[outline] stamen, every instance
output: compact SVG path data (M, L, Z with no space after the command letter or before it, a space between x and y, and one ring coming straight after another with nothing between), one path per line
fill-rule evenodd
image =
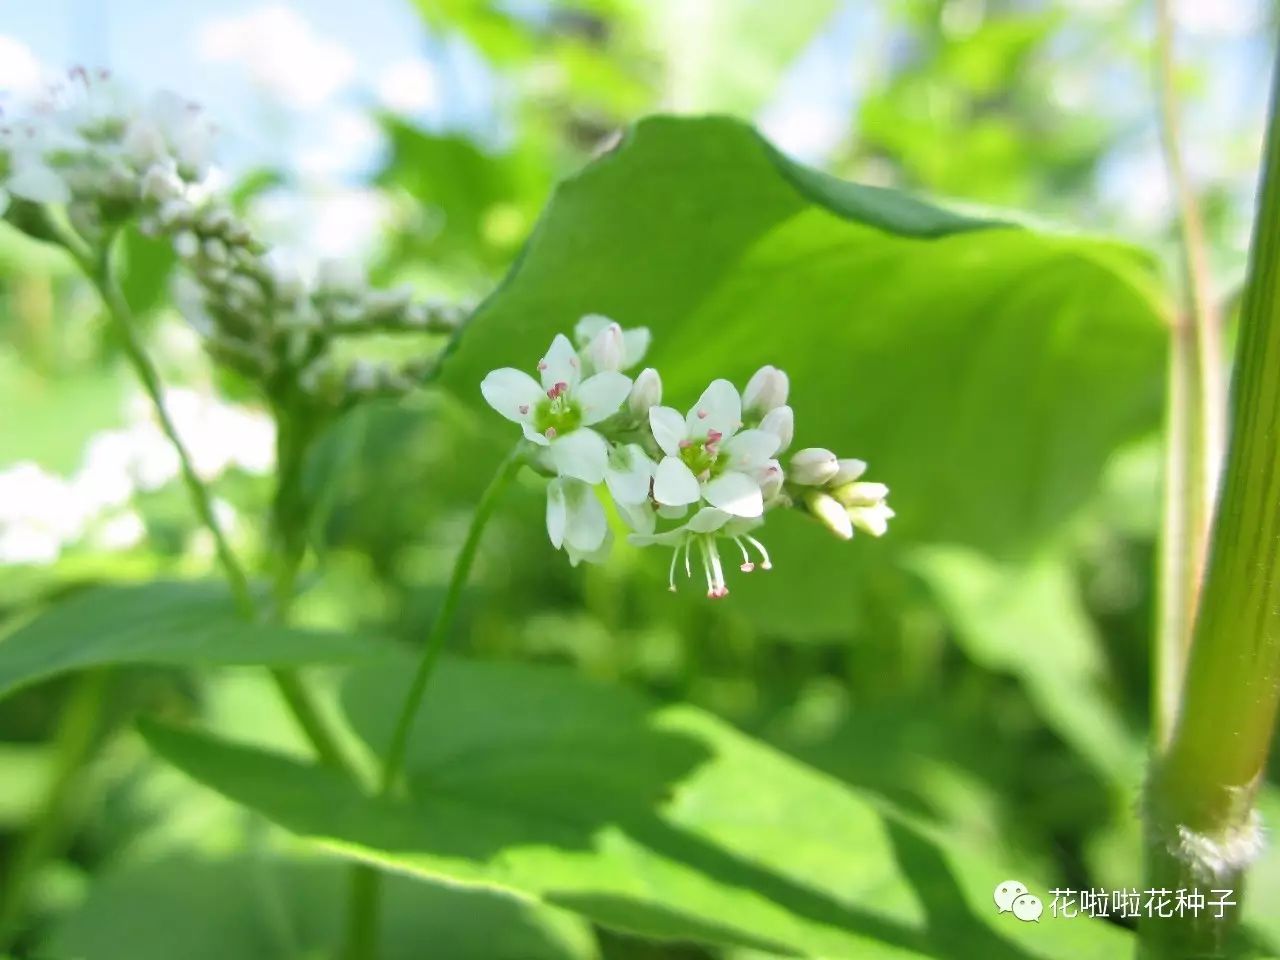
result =
M768 552L762 543L757 539L749 535L744 535L744 538L755 547L762 557L761 568L766 571L772 569L771 561Z
M548 367L547 360L543 359L538 362L537 368L540 372L545 371Z
M673 552L669 569L669 592L676 592L675 577L676 564L679 558L682 544L678 544Z
M528 415L530 408L528 404L519 404L518 410L521 415Z
M741 537L734 537L733 541L738 547L742 553L743 561L739 569L745 573L750 573L755 569L755 565L751 560L745 545Z
M678 447L681 449L686 449L692 446L693 444L692 440L685 439L678 442Z
M699 538L698 543L705 576L708 588L707 594L708 598L716 598L718 595L708 554L706 540L703 538Z
M710 445L718 443L723 437L723 433L715 430L708 431L707 440L707 444Z
M687 578L691 579L692 575L691 568L691 560L690 556L691 552L691 544L689 540L686 540L684 545L685 547L685 572Z
M709 538L708 548L715 577L715 598L722 598L728 595L729 591L726 584L717 545L714 540Z
M549 440L554 439L557 435L557 430L553 427L548 427L545 431L545 435Z
M696 414L698 419L704 419L709 415L705 409L699 409Z

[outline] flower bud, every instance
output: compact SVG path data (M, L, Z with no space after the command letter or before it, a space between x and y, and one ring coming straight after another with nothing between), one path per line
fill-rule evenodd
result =
M662 395L662 384L660 376L654 368L645 368L636 378L632 386L628 400L628 409L636 418L647 419L650 408L661 403Z
M791 407L785 405L776 407L768 412L761 421L759 428L776 435L780 441L777 452L784 452L790 445L794 436L794 415Z
M591 339L583 352L596 371L617 371L623 366L625 353L622 327L618 323L610 322Z
M849 507L872 506L885 500L889 492L888 487L882 483L872 482L853 482L838 486L832 481L832 493L840 502Z
M745 413L764 414L786 403L789 390L789 380L784 372L769 364L760 368L750 379L743 394L743 408Z
M794 455L791 460L789 475L794 482L806 486L823 486L839 471L839 463L834 453L823 448L805 448Z
M867 466L866 461L850 458L840 458L838 462L839 468L836 474L829 482L829 486L834 488L854 482L865 473Z
M772 501L781 493L785 478L781 465L777 459L770 459L759 473L757 480L759 484L764 502L768 504Z
M857 506L848 508L847 513L850 520L854 527L876 537L883 536L887 529L888 520L895 515L893 510L881 501L869 506Z
M839 538L847 540L853 537L854 530L850 515L840 503L828 494L820 492L814 492L807 495L804 500L805 505L809 512L831 532Z
M190 259L195 257L199 251L200 244L197 236L193 231L185 230L176 235L173 241L173 247L178 256L184 259Z

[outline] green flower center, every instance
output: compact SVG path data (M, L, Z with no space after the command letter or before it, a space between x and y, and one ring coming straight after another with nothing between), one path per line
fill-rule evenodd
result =
M562 382L547 391L547 396L539 402L534 412L533 425L536 430L550 439L567 434L582 425L582 412L580 407L572 398L567 384Z
M713 430L704 441L688 440L681 444L679 458L699 480L707 480L721 473L729 461L729 456L721 447L721 434Z

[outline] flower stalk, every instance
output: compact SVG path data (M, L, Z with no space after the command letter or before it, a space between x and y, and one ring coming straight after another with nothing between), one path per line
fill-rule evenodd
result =
M1148 784L1146 822L1149 886L1171 889L1205 887L1233 890L1239 902L1247 870L1262 844L1253 802L1265 772L1280 695L1280 473L1276 468L1280 460L1280 115L1277 110L1279 73L1273 83L1258 206L1240 322L1231 435L1222 489L1182 692L1181 710L1165 748L1156 755ZM1141 927L1143 955L1154 958L1184 958L1222 955L1235 924L1236 912L1221 920L1206 915L1151 920Z

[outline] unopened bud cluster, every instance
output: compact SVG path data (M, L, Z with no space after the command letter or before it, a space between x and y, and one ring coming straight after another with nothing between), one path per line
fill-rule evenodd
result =
M303 395L319 407L340 408L369 396L402 394L421 384L432 368L430 361L416 360L399 366L366 360L338 363L331 348L337 338L381 332L453 333L466 315L460 307L416 301L408 289L371 289L360 267L326 262L310 278L291 268L253 236L252 231L209 186L208 174L215 130L198 106L165 91L144 104L129 99L106 75L78 69L48 89L18 117L0 117L0 215L16 200L31 204L65 206L73 229L92 247L107 243L117 228L133 220L146 235L168 239L184 269L175 291L180 310L204 337L212 356L259 382L270 396Z
M893 512L885 505L886 487L859 480L867 465L815 448L798 451L785 469L779 458L791 445L795 427L787 374L771 365L758 369L741 392L728 380L714 379L687 413L662 405L662 381L657 371L647 367L633 380L622 372L639 364L650 340L647 329L626 330L604 317L589 314L576 325L574 341L558 335L536 365L536 377L511 367L491 371L480 386L484 398L499 414L519 425L530 446L530 461L548 475L547 528L553 545L568 552L571 562L603 560L611 547L611 535L600 494L605 490L631 531L627 539L638 546L661 545L673 548L668 585L674 590L678 565L690 576L696 563L706 579L708 597L728 595L722 546L741 555L741 572L772 568L771 556L755 534L770 510L794 506L808 512L839 536L849 539L856 527L880 536Z

